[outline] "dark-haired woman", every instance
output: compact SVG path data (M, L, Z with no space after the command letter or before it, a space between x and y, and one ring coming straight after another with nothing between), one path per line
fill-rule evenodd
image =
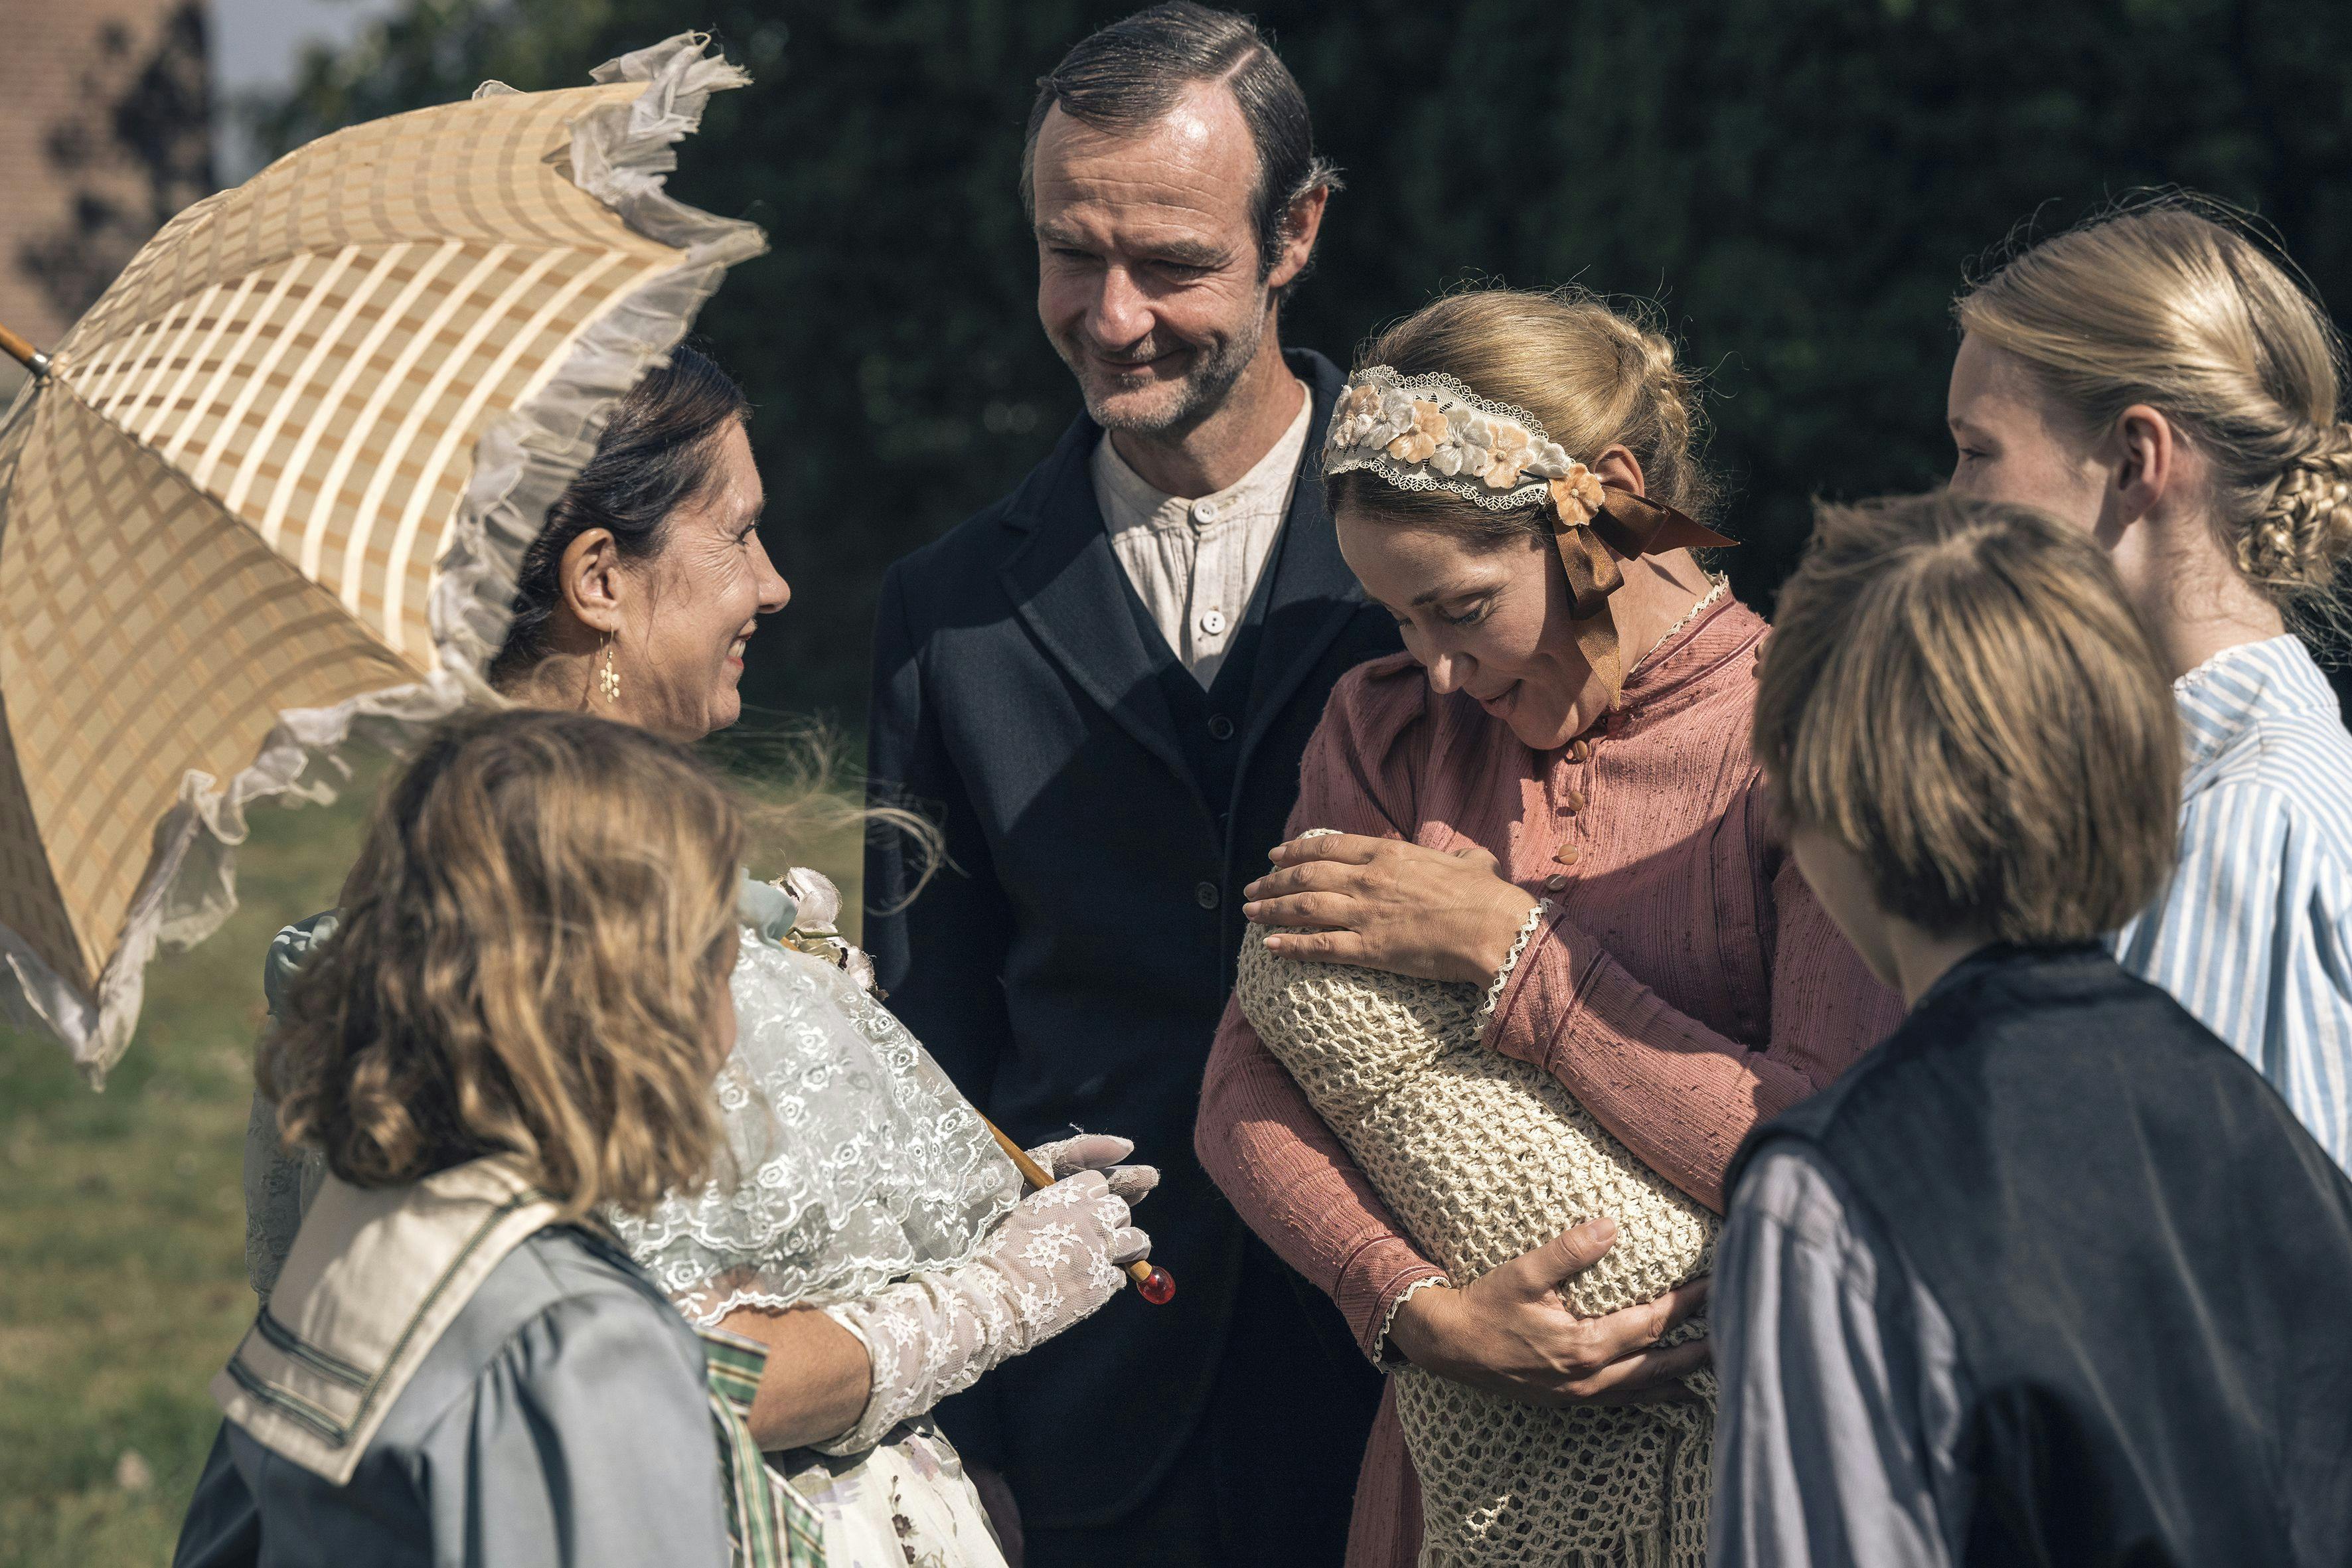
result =
M829 1568L899 1568L910 1559L950 1568L1002 1568L998 1542L957 1456L926 1419L936 1402L1104 1306L1149 1245L1126 1211L1157 1179L1148 1168L1115 1166L1131 1145L1096 1136L1034 1152L1063 1182L1029 1196L977 1114L901 1025L861 985L862 958L831 934L839 898L820 875L797 870L781 885L745 883L742 941L731 987L740 1033L718 1089L738 1182L669 1198L645 1215L607 1215L635 1259L693 1321L757 1338L772 1351L749 1420L752 1434L823 1520ZM737 385L708 357L682 348L620 403L591 458L520 560L512 624L488 673L498 690L520 705L589 711L689 742L736 721L744 643L790 598L756 531L764 496L747 437L748 405ZM280 1150L274 1108L257 1100L247 1150L248 1270L265 1303L320 1173ZM311 945L334 928L328 913L281 932L265 972L273 1010Z

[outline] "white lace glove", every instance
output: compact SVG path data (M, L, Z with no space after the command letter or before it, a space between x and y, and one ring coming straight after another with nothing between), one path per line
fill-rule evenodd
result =
M1052 1173L1076 1172L1023 1199L967 1264L955 1268L919 1273L872 1295L824 1309L864 1343L872 1363L872 1388L866 1409L853 1427L816 1448L843 1456L871 1448L898 1423L921 1415L1003 1362L1028 1351L1095 1312L1115 1297L1128 1279L1123 1266L1149 1256L1150 1237L1129 1225L1129 1203L1114 1190L1114 1180L1141 1196L1158 1179L1149 1167L1122 1167L1108 1173L1082 1162L1096 1157L1113 1161L1132 1149L1120 1139L1070 1140L1033 1153ZM1069 1151L1077 1143L1112 1146L1107 1155L1100 1147Z
M1155 1188L1160 1177L1156 1166L1121 1164L1134 1150L1132 1141L1111 1135L1080 1133L1071 1138L1044 1144L1025 1152L1057 1181L1087 1170L1100 1171L1107 1177L1112 1194L1133 1205Z

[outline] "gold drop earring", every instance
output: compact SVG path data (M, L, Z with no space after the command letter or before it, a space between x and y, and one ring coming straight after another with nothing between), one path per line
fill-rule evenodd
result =
M621 690L621 680L614 663L615 632L608 631L604 644L602 666L598 677L599 687L608 705L617 705Z

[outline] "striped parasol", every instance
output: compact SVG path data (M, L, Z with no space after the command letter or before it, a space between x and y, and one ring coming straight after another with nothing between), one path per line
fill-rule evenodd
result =
M0 425L0 999L58 1034L96 1084L128 1044L155 943L197 941L234 908L228 860L251 800L289 791L315 795L339 776L334 750L362 733L388 743L484 692L479 677L504 632L519 558L625 392L679 340L727 267L764 248L757 228L687 208L662 193L675 142L697 126L708 93L748 79L688 34L605 65L584 89L523 94L489 83L469 101L369 122L319 140L173 220L50 353L0 337L36 374Z

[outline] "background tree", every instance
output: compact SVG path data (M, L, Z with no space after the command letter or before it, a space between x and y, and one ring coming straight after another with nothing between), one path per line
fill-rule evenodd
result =
M1314 104L1319 140L1349 179L1327 222L1319 268L1289 309L1285 338L1345 358L1374 326L1466 279L1538 286L1567 281L1652 300L1711 384L1715 459L1735 481L1736 589L1764 607L1803 542L1810 498L1922 487L1949 471L1941 399L1954 339L1947 305L1969 271L2028 220L2052 229L2135 186L2187 184L2259 212L2329 300L2352 287L2352 7L2315 0L1696 0L1640 6L1589 0L1358 1L1347 7L1273 0L1256 8ZM755 437L772 491L770 545L796 591L794 609L754 643L746 694L763 706L861 718L873 598L884 566L1004 490L1046 449L1078 402L1034 319L1034 251L1014 190L1022 127L1034 81L1078 36L1132 6L1064 0L889 0L847 6L800 0L420 0L343 57L317 55L262 129L278 149L353 120L460 96L487 76L529 89L575 83L593 62L693 25L711 29L758 84L718 99L676 184L687 200L764 224L776 254L738 270L701 323L761 405Z
M64 221L16 244L16 263L38 286L60 319L70 321L89 307L151 236L181 209L211 190L205 20L201 0L183 0L164 15L152 37L142 39L123 21L109 21L98 29L95 63L81 74L73 111L47 127L42 147L51 169L74 188L71 207Z

